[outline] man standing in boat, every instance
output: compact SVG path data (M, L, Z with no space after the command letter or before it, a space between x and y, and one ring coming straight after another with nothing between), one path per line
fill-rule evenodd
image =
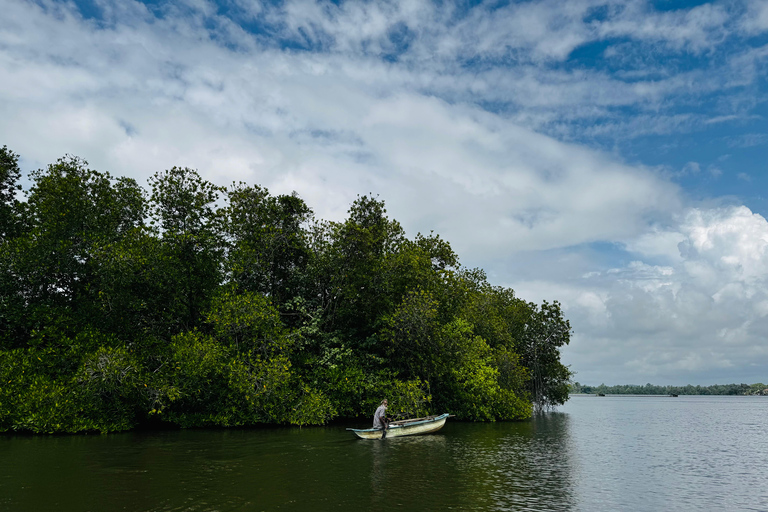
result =
M386 411L388 403L387 399L384 399L381 404L376 410L374 415L373 424L373 429L381 429L386 431L388 427L388 422L386 416Z

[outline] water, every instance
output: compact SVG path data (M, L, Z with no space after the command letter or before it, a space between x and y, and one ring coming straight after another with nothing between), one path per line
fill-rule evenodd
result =
M765 485L768 462L768 397L608 397L575 397L559 411L522 423L470 424L449 421L440 433L429 436L372 441L356 440L341 426L302 429L206 430L61 437L0 437L0 511L107 511L420 510L613 511L768 510L768 490Z

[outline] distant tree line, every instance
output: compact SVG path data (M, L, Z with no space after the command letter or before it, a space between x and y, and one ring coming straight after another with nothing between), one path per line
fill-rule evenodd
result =
M574 381L570 386L570 393L600 394L616 394L665 395L675 394L680 395L756 395L763 394L768 387L762 383L750 384L731 384L704 386L697 385L675 386L665 386L648 384L642 385L623 385L607 386L603 384L596 386L583 385Z
M0 151L0 431L63 432L118 431L142 425L235 426L263 423L322 424L334 418L369 417L381 398L390 398L390 412L398 417L448 411L461 419L486 421L529 418L533 412L567 401L570 372L560 361L559 348L569 342L571 329L557 302L536 304L518 298L512 289L489 285L483 270L462 267L448 242L433 233L407 238L399 223L387 216L384 203L375 197L358 196L343 222L320 221L299 195L271 195L267 189L238 182L225 189L209 182L192 169L175 167L153 175L147 191L133 180L94 170L78 157L65 157L28 175L30 187L22 191L18 155L4 147Z

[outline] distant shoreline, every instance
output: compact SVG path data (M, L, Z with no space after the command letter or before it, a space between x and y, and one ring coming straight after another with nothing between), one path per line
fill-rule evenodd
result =
M602 397L618 397L641 398L651 398L660 397L665 398L667 397L672 398L676 397L674 395L652 394L637 394L609 393L607 394L603 394ZM678 395L679 398L680 396L687 397L705 397L709 396L728 397L761 396L768 397L768 395L726 395L704 394L689 394L687 395ZM597 397L601 395L596 393L571 393L569 397Z
M608 386L604 384L597 386L584 385L574 381L570 386L570 396L581 394L592 395L602 394L607 395L658 396L673 395L700 396L742 396L753 395L768 396L768 386L762 383L747 384L743 383L737 384L717 384L708 386L692 385L679 386L646 384L642 385L631 385L631 384Z

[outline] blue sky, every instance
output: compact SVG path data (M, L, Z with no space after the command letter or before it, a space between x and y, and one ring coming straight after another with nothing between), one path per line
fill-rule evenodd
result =
M148 2L97 0L73 2L0 0L0 141L21 155L25 171L44 166L66 153L82 156L95 168L140 180L174 165L193 167L221 186L239 180L265 185L274 193L298 192L322 219L341 220L356 194L377 193L411 236L433 230L451 242L465 266L485 268L494 284L509 286L527 300L561 300L574 329L573 343L562 352L580 382L686 384L768 381L768 194L767 149L768 1L679 2L628 0L591 0L507 2L328 2L309 0L262 2L255 0Z

